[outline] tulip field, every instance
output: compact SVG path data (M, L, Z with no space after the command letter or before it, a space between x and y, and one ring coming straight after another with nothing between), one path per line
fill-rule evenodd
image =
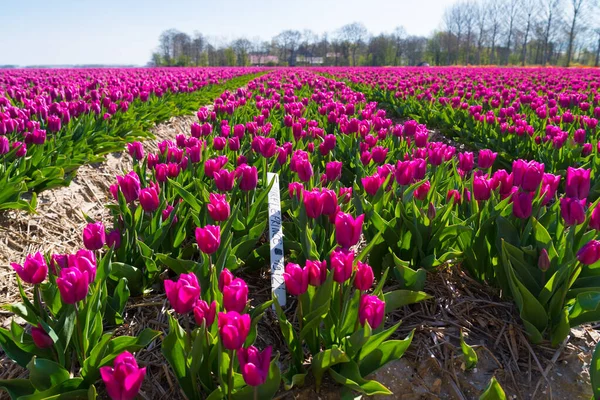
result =
M18 302L2 305L8 322L0 327L0 354L26 371L18 377L0 375L0 387L13 399L120 399L149 398L144 388L164 371L161 396L192 399L250 399L285 398L299 388L334 386L339 398L378 395L403 398L374 376L412 351L422 326L402 330L402 318L416 318L438 300L430 282L453 270L466 287L485 287L514 312L527 347L562 352L576 329L596 330L600 319L600 144L596 130L600 113L600 70L584 69L438 68L160 68L143 70L14 70L0 73L0 209L35 213L37 193L68 185L81 165L101 162L106 154L123 151L131 158L133 167L110 179L106 219L89 219L81 233L81 246L66 254L35 252L10 263L18 284ZM279 184L286 299L271 294L270 191ZM189 113L196 116L188 131L158 143L156 152L145 143L154 124ZM465 373L474 373L482 349L468 339L471 326L463 326L454 338ZM449 398L505 399L509 397L493 374L478 392ZM586 393L600 399L600 350L590 357ZM140 308L160 300L147 319L139 319ZM155 366L139 356L154 351ZM547 375L536 358L541 379Z

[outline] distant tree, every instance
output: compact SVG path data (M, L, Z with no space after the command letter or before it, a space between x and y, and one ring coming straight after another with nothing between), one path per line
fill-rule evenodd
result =
M368 36L368 31L362 23L355 22L350 24L345 25L340 29L339 34L343 41L347 42L352 58L352 65L356 67L357 56L357 52L360 46L363 45Z
M577 24L582 12L587 5L588 0L571 0L570 4L572 9L571 10L571 20L569 32L568 37L568 45L566 57L566 66L569 67L571 62L572 54L577 31Z

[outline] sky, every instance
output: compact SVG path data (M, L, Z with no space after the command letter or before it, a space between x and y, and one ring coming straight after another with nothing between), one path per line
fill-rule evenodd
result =
M453 0L269 0L73 0L30 0L26 1L0 0L0 65L118 64L123 65L145 65L158 44L158 37L162 31L172 28L191 34L195 31L227 41L242 36L252 39L258 37L266 41L285 29L310 29L317 33L332 32L346 23L362 22L371 33L392 32L396 26L402 25L410 35L428 35L439 26L445 7L452 4Z

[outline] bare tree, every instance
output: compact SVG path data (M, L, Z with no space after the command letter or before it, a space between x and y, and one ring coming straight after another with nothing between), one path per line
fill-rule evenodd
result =
M470 64L471 60L470 54L471 50L471 42L473 34L474 34L477 22L477 4L471 1L467 1L467 2L460 4L463 9L462 14L464 21L464 26L466 31L465 46L465 64Z
M595 59L594 66L597 67L600 65L600 28L596 28L595 32L598 38L597 41Z
M368 32L366 28L362 23L354 22L355 23L348 24L344 26L340 29L340 35L343 40L347 42L351 53L352 59L352 65L356 67L356 56L358 48L364 43L368 36Z
M477 3L475 8L477 16L477 23L476 21L477 29L477 36L478 34L477 43L477 63L479 66L482 62L482 51L484 43L486 32L487 16L488 14L485 9L485 5L480 4L482 3Z
M527 47L529 38L530 31L535 18L537 17L537 10L535 6L535 0L522 0L522 8L524 9L524 13L522 16L524 20L525 26L524 36L522 48L521 61L521 65L524 66L526 62L527 51Z
M249 62L248 55L252 48L252 42L245 38L239 38L232 43L232 47L236 55L237 63L240 66L246 66Z
M496 41L498 37L500 30L502 13L502 9L501 5L498 0L489 0L485 5L488 11L488 17L487 19L489 24L488 29L490 33L491 47L489 59L490 64L495 64Z
M566 66L569 67L571 60L573 51L573 47L576 35L578 18L581 16L581 13L587 4L587 0L571 0L572 11L571 24L568 37L567 58L566 62Z
M511 46L514 33L514 27L517 17L519 10L520 0L509 0L505 5L505 14L507 26L507 39L505 60L505 64L508 65L511 50Z
M394 29L392 36L394 40L395 50L394 65L401 65L401 61L403 50L403 43L406 36L406 32L403 26L399 26Z

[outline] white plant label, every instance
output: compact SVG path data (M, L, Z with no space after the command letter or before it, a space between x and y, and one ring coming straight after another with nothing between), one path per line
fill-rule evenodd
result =
M283 275L284 271L284 253L280 191L278 175L274 173L267 173L267 182L274 181L268 195L269 238L270 243L271 278L272 292L276 297L279 303L282 307L286 305L286 293Z

